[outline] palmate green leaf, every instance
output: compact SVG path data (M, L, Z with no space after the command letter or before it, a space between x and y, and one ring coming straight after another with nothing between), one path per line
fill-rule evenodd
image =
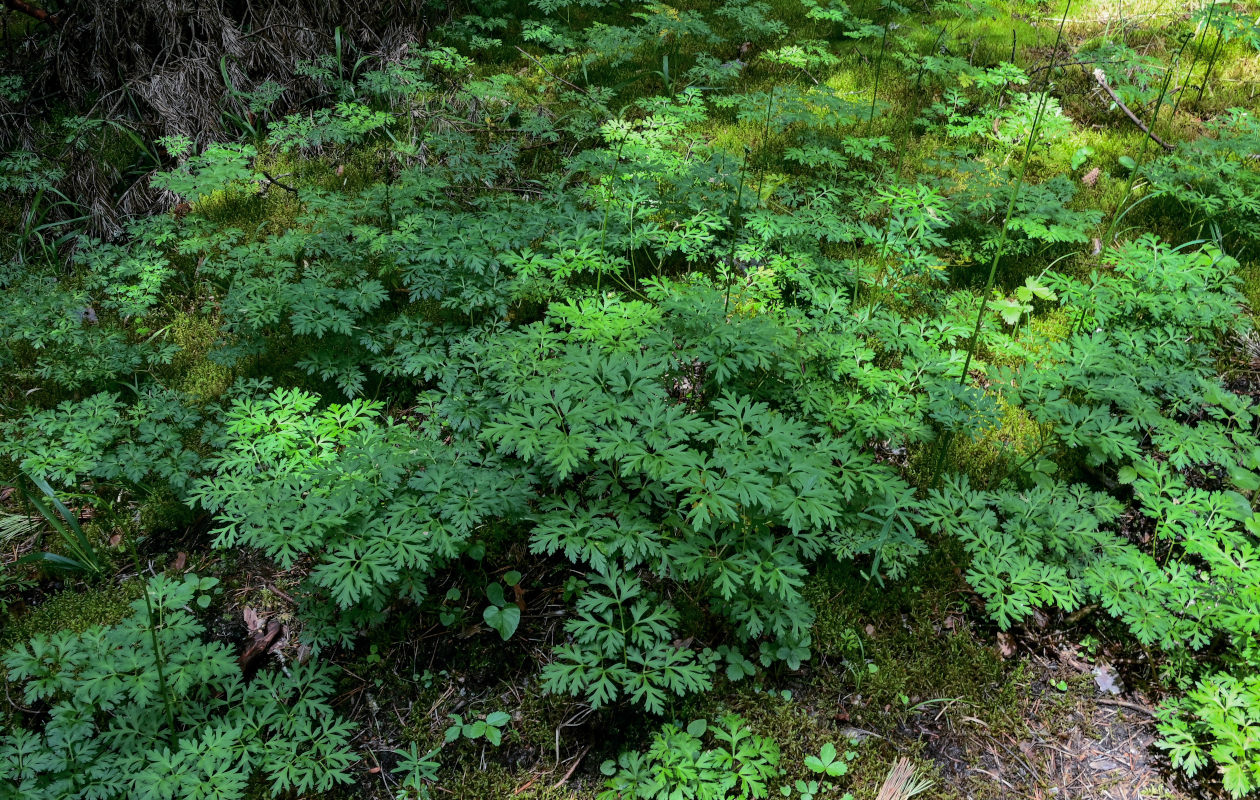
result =
M672 609L644 598L628 604L642 593L640 581L632 575L591 576L592 585L602 585L611 592L607 595L591 590L579 601L579 617L566 623L565 628L575 642L557 647L554 660L543 669L542 682L547 691L585 696L594 708L610 703L623 694L655 714L663 708L667 694L684 695L711 687L711 671L698 661L694 652L676 649L672 643L678 616Z
M1004 323L1012 326L1018 324L1023 315L1031 311L1033 307L1017 299L1003 298L991 302L991 306L997 311L1002 318Z

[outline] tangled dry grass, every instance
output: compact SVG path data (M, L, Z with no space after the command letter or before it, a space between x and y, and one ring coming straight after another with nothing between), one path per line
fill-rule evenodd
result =
M0 21L12 15L31 24L7 26L0 53L8 72L25 76L21 98L0 94L0 150L40 151L47 143L39 125L57 105L88 110L87 117L122 121L148 141L164 135L183 135L202 143L222 137L233 91L248 92L271 80L286 88L274 107L279 111L295 109L318 88L295 77L295 64L340 50L351 63L363 54L388 56L415 42L422 42L435 21L426 0L297 0L250 2L239 0L67 0L58 6L54 20L40 22L18 11L0 12ZM123 219L161 207L163 198L142 180L127 180L96 153L68 148L58 159L66 177L58 189L90 217L89 232L107 237L119 233Z

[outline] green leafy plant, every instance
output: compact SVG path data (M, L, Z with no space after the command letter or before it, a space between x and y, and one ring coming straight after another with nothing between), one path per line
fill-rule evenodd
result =
M521 609L516 605L507 601L504 595L503 587L497 582L486 585L486 594L492 605L486 607L483 612L483 619L487 625L498 632L504 641L510 639L519 625L521 617ZM504 575L504 580L510 588L518 585L521 579L520 572L510 571Z
M786 797L791 797L794 788L800 800L813 800L823 790L818 781L798 779L792 784L785 784L780 787L780 794Z
M394 754L398 757L398 762L393 771L403 776L394 795L397 800L428 800L433 796L428 787L435 782L441 765L437 758L440 752L440 748L421 753L413 741L406 750L395 750Z
M395 421L378 419L380 404L359 400L312 414L319 399L299 391L278 390L267 396L238 402L227 414L222 451L209 463L214 476L199 483L192 496L209 510L221 512L218 544L256 546L283 565L292 565L298 558L315 553L319 561L308 579L313 615L325 624L311 633L316 643L350 639L356 626L378 620L397 594L420 600L424 595L424 580L443 563L461 554L475 525L487 514L507 512L521 495L509 472L487 468L482 479L467 468L483 458L468 451L469 464L457 452ZM502 491L487 493L483 490L496 484Z
M804 761L804 766L812 772L826 775L830 777L842 777L848 773L850 763L857 758L857 753L852 750L847 750L841 755L833 743L827 741L822 747L818 755L808 755Z
M639 579L632 576L594 576L590 577L592 588L587 589L577 603L578 616L564 625L573 642L556 647L554 661L545 667L542 674L543 686L550 691L583 695L595 709L612 702L624 695L654 713L663 712L667 693L682 695L711 687L709 672L695 654L673 646L674 630L679 618L677 612L645 593Z
M57 534L68 555L64 555L45 551L31 554L19 559L19 563L39 562L57 569L83 572L93 576L99 576L104 572L105 562L94 546L88 539L79 522L79 515L71 512L61 501L51 487L43 478L36 476L26 477L43 495L42 499L26 491L21 482L15 486L27 504L33 508Z
M1260 765L1254 757L1255 742L1260 735L1260 680L1253 676L1236 677L1224 672L1203 679L1183 698L1165 707L1160 713L1159 728L1162 738L1159 746L1167 751L1174 765L1183 768L1192 778L1210 762L1218 769L1225 789L1236 797L1246 796L1260 787Z
M501 711L496 711L465 722L461 715L450 715L453 724L445 731L445 740L448 744L461 738L472 740L483 738L492 745L497 747L501 743L503 729L511 719L511 715Z
M754 734L738 716L728 715L711 725L704 720L696 720L683 729L671 723L663 726L645 752L624 752L616 762L606 761L600 770L609 777L599 798L603 800L700 800L706 798L764 798L768 796L768 782L778 775L779 749L774 741ZM705 734L712 743L711 749L705 747Z
M1153 158L1139 133L1082 124L1073 61L1098 66L1135 117L1154 125L1255 39L1250 18L1213 3L1193 17L1204 31L1183 80L1175 24L1152 20L1141 50L1107 35L1066 56L1063 25L1043 64L1017 36L996 55L987 5L916 9L807 0L794 10L758 0L624 7L607 0L488 1L429 31L429 45L369 57L335 29L330 54L298 65L291 83L322 98L292 109L278 83L243 90L230 57L218 63L236 143L164 139L168 159L149 185L181 203L172 211L76 236L85 207L71 189L81 171L41 152L0 156L5 255L0 284L19 301L0 304L1 456L51 489L110 497L156 549L165 543L150 511L160 498L206 510L216 548L249 550L291 573L306 645L354 648L379 670L398 653L382 624L365 649L360 634L397 614L484 634L478 644L520 646L519 576L484 569L504 559L540 582L530 595L562 602L554 650L540 656L540 685L605 713L666 713L689 695L813 666L815 610L808 599L810 576L838 561L881 587L897 582L929 548L946 548L1000 629L1042 610L1107 615L1126 646L1143 649L1170 697L1159 718L1164 744L1186 771L1219 771L1231 793L1255 791L1252 727L1260 462L1248 378L1257 348L1248 321L1260 224L1260 137L1253 112L1195 106L1203 128L1172 111L1186 140ZM849 761L834 748L811 755L799 784L772 786L771 747L706 722L662 728L647 751L610 766L613 796L823 796ZM174 650L149 626L155 712L184 740L193 738ZM73 110L51 135L81 158L108 128L137 146L134 171L158 165L149 143ZM437 755L410 748L402 757L403 796L431 794ZM854 682L875 671L856 633L839 646ZM505 727L466 714L452 727L490 742ZM253 726L230 745L243 753L274 734ZM20 82L0 76L0 114L8 114ZM222 377L210 392L183 393L205 371ZM433 670L412 666L413 681L431 689Z
M133 614L115 626L38 636L3 656L10 683L21 692L26 705L42 712L22 719L0 736L0 786L20 796L64 796L110 798L243 798L252 778L265 781L269 795L326 790L352 780L347 770L357 757L348 749L352 726L332 715L328 702L333 683L327 672L311 665L291 664L288 673L264 672L247 684L233 655L220 643L203 642L203 626L187 608L207 605L217 580L186 575L179 579L156 577L146 587L149 598L132 602ZM158 661L166 668L159 678Z

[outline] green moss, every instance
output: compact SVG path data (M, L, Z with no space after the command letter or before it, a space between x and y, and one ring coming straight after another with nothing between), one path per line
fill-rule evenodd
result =
M999 425L988 429L977 438L957 437L951 450L950 463L953 469L966 473L974 486L986 488L1001 479L1022 460L1035 451L1041 438L1038 426L1023 408L1006 404L1000 399L998 402L1003 414Z
M1242 282L1240 288L1253 315L1260 310L1260 262L1250 261L1241 265L1238 271L1238 275Z
M168 488L163 488L146 495L139 504L137 511L139 518L139 531L164 531L180 529L192 522L193 514L192 510L182 502Z
M141 596L142 584L135 579L124 583L95 587L79 591L69 589L61 591L42 603L29 613L12 620L1 640L8 644L23 641L37 634L50 635L59 631L81 632L94 625L114 625L130 613L129 603Z
M944 701L967 708L967 714L993 725L1012 725L1011 709L1017 708L1021 666L1010 666L969 628L958 592L966 587L960 569L955 566L962 554L938 550L898 585L881 587L861 581L849 568L823 569L807 582L805 592L818 613L814 629L816 655L809 668L810 686L802 696L831 697L855 724L877 732L894 730L899 721L919 713L936 713Z
M208 357L218 334L218 324L215 318L201 315L179 312L169 326L169 339L180 348L169 368L178 388L182 391L206 401L217 399L227 390L233 379L232 371L223 365L211 361Z
M461 760L462 771L454 774L449 769L443 770L441 784L443 791L440 796L464 798L516 798L520 800L574 800L575 795L572 789L565 787L552 788L552 784L564 773L536 775L527 770L510 770L498 764L490 763L483 768L478 768L471 758L467 761Z
M520 719L512 723L512 742L528 748L536 749L541 753L548 752L554 745L555 731L572 711L572 699L563 696L546 693L538 686L531 686L523 693L520 708Z

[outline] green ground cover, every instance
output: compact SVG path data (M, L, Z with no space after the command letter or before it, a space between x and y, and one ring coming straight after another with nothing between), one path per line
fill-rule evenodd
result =
M940 754L906 732L929 718L1019 739L1035 703L1054 724L1098 689L1086 675L1042 675L1025 655L1051 639L1122 667L1123 684L1153 706L1164 770L1200 796L1248 796L1260 789L1260 452L1253 398L1260 389L1260 349L1250 313L1260 291L1260 10L1253 5L934 3L719 0L672 4L533 0L462 7L426 41L385 57L342 49L295 71L320 97L283 114L272 87L226 87L230 141L128 137L125 123L50 115L47 152L11 152L0 160L4 306L0 307L0 468L10 484L0 525L7 706L0 714L0 792L20 797L440 796L554 798L911 797L1009 796L944 774ZM56 164L57 147L95 148L165 190L175 210L136 217L112 240L89 237Z

